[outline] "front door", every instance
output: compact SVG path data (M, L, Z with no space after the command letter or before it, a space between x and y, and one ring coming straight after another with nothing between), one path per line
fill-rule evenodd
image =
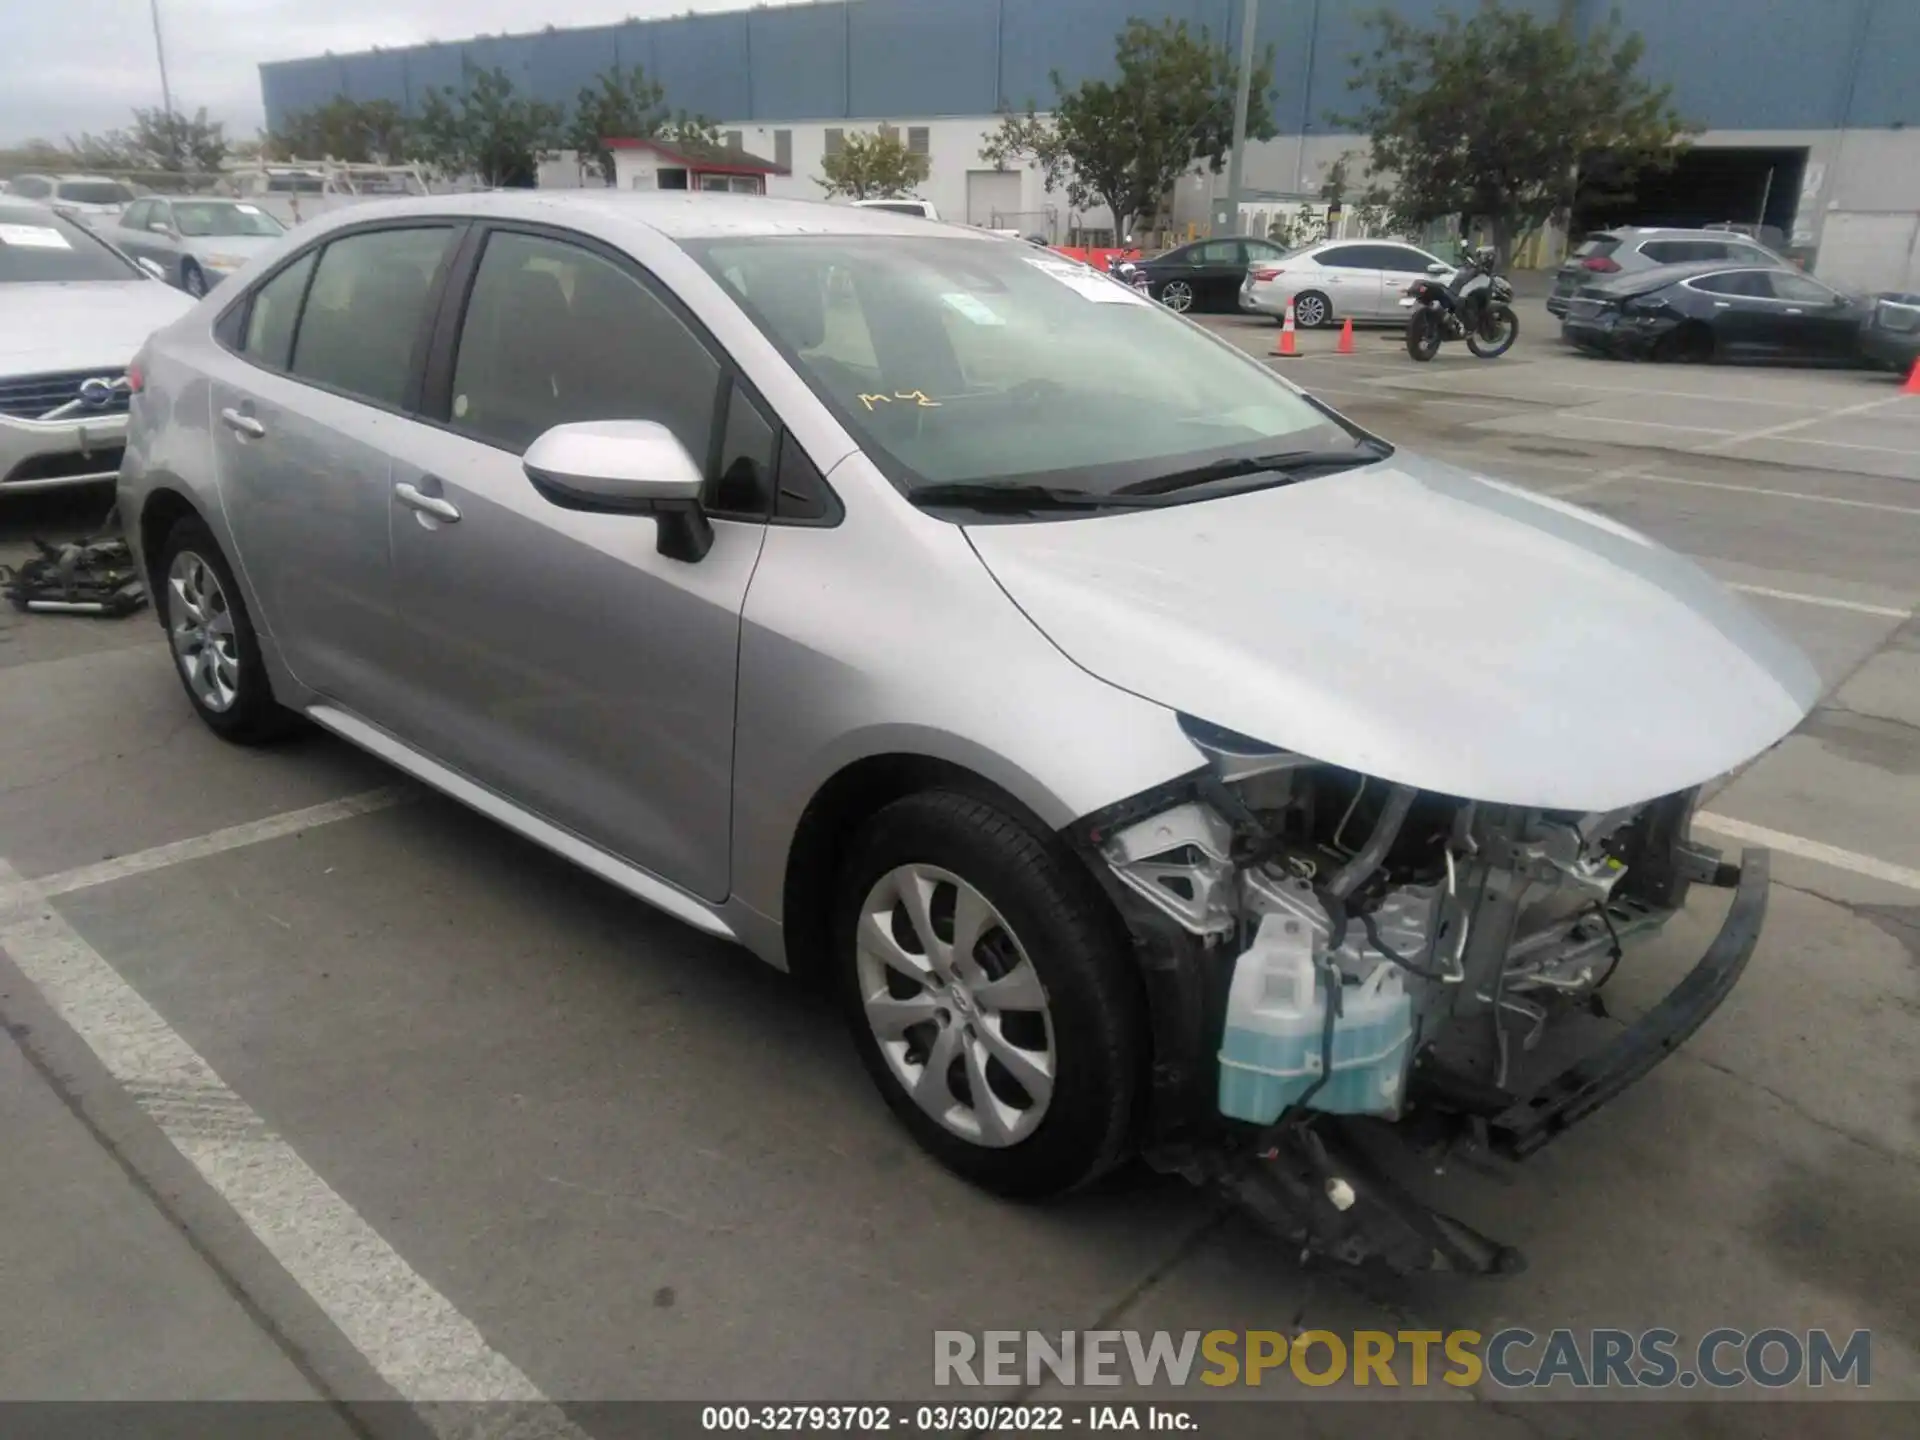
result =
M1856 351L1863 312L1838 293L1806 275L1774 270L1767 275L1775 304L1781 312L1780 336L1785 357L1830 362L1852 358Z
M554 234L496 229L481 252L443 395L426 397L426 412L442 423L410 426L395 455L390 498L394 576L408 659L395 692L400 732L447 764L560 826L703 898L721 900L728 892L734 703L741 607L765 532L765 510L729 520L720 490L713 548L694 563L658 554L655 518L562 509L541 496L522 470L521 453L551 425L595 419L655 419L732 492L769 493L775 428L744 390L735 389L718 357L630 263Z
M237 556L287 664L298 680L382 724L390 718L386 698L395 658L396 632L388 544L389 453L397 437L414 423L404 419L419 334L427 318L439 267L456 231L445 223L351 232L296 260L261 287L252 301L239 355L227 357L216 370L209 402L224 512L237 544Z

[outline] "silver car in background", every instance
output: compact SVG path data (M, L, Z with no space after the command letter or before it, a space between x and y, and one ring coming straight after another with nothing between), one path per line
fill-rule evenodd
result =
M156 263L170 283L198 297L284 236L286 228L263 208L250 202L222 198L150 197L133 201L112 225L101 227L100 234L127 254Z
M1399 300L1413 280L1429 275L1451 274L1455 267L1418 247L1396 240L1334 240L1307 246L1270 261L1253 261L1240 288L1240 308L1283 318L1289 300L1294 304L1296 325L1304 330L1339 324L1344 321L1404 323Z
M88 226L110 223L126 205L136 198L133 189L125 183L110 176L81 174L56 175L22 174L12 177L9 193L25 199L37 200L51 207L69 219Z
M118 470L128 421L128 364L150 333L191 309L191 300L139 270L89 231L40 205L0 196L0 494L113 480Z
M1815 701L1818 681L1801 655L1701 569L1606 518L1386 446L1233 347L1088 267L1017 242L872 209L721 195L574 191L431 197L328 215L154 338L144 353L119 498L189 703L218 735L258 743L301 715L689 924L832 987L875 1084L916 1139L958 1172L1005 1195L1048 1195L1085 1183L1131 1153L1242 1196L1292 1244L1414 1267L1506 1269L1511 1252L1423 1209L1353 1158L1347 1114L1476 1124L1491 1146L1522 1155L1622 1090L1712 1013L1752 953L1766 896L1765 854L1728 864L1687 836L1696 788L1783 737ZM1582 1070L1544 1081L1516 1069L1524 1034L1587 1000L1627 948L1664 925L1696 882L1738 886L1726 922L1687 983ZM1367 1053L1372 1084L1222 1058L1253 1010L1284 1020L1259 967L1276 959L1323 999L1291 1014L1308 1067L1346 1065L1330 1042L1369 1006L1408 1027Z
M1583 285L1604 281L1610 276L1675 264L1714 262L1734 267L1788 268L1792 262L1760 241L1726 229L1695 229L1671 227L1621 227L1589 233L1556 269L1554 285L1545 305L1550 313L1564 320L1575 296Z

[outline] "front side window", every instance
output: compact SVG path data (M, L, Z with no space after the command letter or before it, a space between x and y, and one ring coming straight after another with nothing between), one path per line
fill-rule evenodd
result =
M558 424L593 420L646 419L666 425L703 468L707 460L720 378L719 362L678 317L635 276L588 249L542 236L500 231L489 237L472 285L455 360L450 418L454 429L519 454L537 435Z
M1382 261L1380 268L1406 274L1424 273L1437 262L1435 258L1408 247L1396 246L1379 246L1374 248Z
M206 201L175 201L172 207L174 223L184 237L272 237L284 233L284 228L260 207L245 203Z
M317 252L309 252L281 270L259 288L252 298L241 348L248 357L272 369L285 370L289 363L300 304L317 257Z
M1693 287L1711 294L1755 298L1770 298L1773 292L1765 273L1751 270L1727 272L1701 277L1691 282Z
M1805 305L1824 305L1832 302L1836 297L1835 293L1827 287L1802 275L1786 272L1772 272L1766 276L1770 283L1774 297L1783 301Z
M367 231L333 240L322 252L299 324L290 369L297 377L317 382L378 404L398 408L405 402L414 344L431 299L435 277L454 231L448 226Z
M1102 492L1219 459L1354 446L1355 434L1253 360L1086 266L1036 249L963 239L841 235L718 239L687 244L896 484L909 493L927 484L1045 482Z
M155 202L143 200L135 203L124 210L121 217L121 223L124 227L132 229L146 229L155 211Z
M0 205L0 283L123 281L146 278L143 274L93 234L52 211L36 205Z

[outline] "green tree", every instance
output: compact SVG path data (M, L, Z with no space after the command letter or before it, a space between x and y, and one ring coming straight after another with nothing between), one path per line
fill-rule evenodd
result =
M617 138L651 138L706 147L720 144L715 122L682 110L668 111L663 86L647 78L639 66L624 68L617 64L599 75L593 85L581 89L564 135L565 146L575 151L583 163L593 163L607 185L615 182L614 154L602 142Z
M412 131L415 156L448 176L476 175L489 188L530 188L536 183L539 159L558 148L563 116L558 107L518 95L509 76L499 67L483 70L466 63L461 88L443 87L428 90Z
M1217 175L1224 167L1231 144L1238 66L1226 47L1213 43L1206 28L1191 29L1183 20L1155 25L1133 18L1115 39L1115 80L1088 80L1069 90L1056 70L1051 78L1057 96L1051 115L1038 114L1031 102L1024 114L1007 114L982 149L981 157L998 168L1022 162L1041 169L1048 191L1064 185L1073 205L1106 204L1120 233L1154 218L1176 181L1199 166ZM1248 139L1273 137L1273 50L1270 46L1254 64L1248 116Z
M828 197L842 194L854 199L901 197L928 177L929 157L910 151L895 128L884 125L872 132L847 131L840 151L822 158L823 176L817 179Z
M357 101L340 94L319 107L287 113L271 135L274 148L283 158L329 158L350 163L396 163L407 157L409 146L407 123L401 108L389 100Z
M74 163L89 169L132 172L207 173L216 172L229 151L222 123L209 120L203 107L190 117L177 111L169 113L157 108L134 109L132 126L98 135L84 133L76 140L68 140L66 148Z
M1486 221L1501 265L1508 263L1516 242L1556 213L1569 210L1578 194L1628 199L1635 176L1673 163L1689 128L1670 104L1670 87L1654 85L1637 73L1645 46L1638 34L1622 32L1616 14L1582 38L1567 13L1545 21L1495 0L1484 0L1470 18L1444 11L1432 27L1420 27L1387 10L1366 17L1375 45L1370 55L1355 56L1350 88L1371 96L1356 114L1337 118L1371 137L1371 167L1394 174L1390 203L1396 219L1416 225L1451 216Z

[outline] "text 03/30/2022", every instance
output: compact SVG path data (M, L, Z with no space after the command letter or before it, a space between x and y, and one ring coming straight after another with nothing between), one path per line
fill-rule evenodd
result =
M934 1385L995 1388L1053 1383L1069 1387L1259 1387L1263 1385L1418 1387L1440 1384L1463 1388L1487 1381L1504 1388L1632 1389L1711 1388L1871 1385L1871 1332L1859 1330L1837 1335L1822 1329L1712 1329L1690 1343L1671 1329L1558 1328L1542 1333L1516 1327L1488 1334L1473 1330L1307 1331L1294 1335L1276 1331L939 1331L934 1334Z

